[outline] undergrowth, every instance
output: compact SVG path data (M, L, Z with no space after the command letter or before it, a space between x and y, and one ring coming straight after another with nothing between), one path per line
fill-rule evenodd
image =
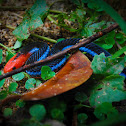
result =
M125 44L126 38L126 29L123 27L126 26L126 22L121 18L113 8L102 0L85 0L71 0L71 4L77 7L76 8L67 12L63 12L57 11L57 13L51 13L50 8L47 4L45 0L37 0L31 8L27 10L20 25L13 31L13 35L17 36L17 40L13 48L7 47L0 43L0 45L6 49L6 63L15 53L14 49L20 49L22 45L23 40L28 39L31 33L31 31L42 25L47 18L58 26L67 30L70 32L75 33L73 37L80 38L86 38L109 26L115 22L107 22L104 20L99 20L100 15L106 15L106 13L112 17L120 26L123 30L115 30L102 37L98 39L94 42L111 53L112 56L106 57L103 53L94 57L91 66L93 70L93 76L89 80L86 87L83 86L84 89L79 91L74 88L74 95L72 91L72 96L69 97L70 91L64 95L54 97L43 101L35 102L29 105L29 103L19 100L14 103L14 106L16 106L16 110L24 108L25 110L28 106L28 118L24 118L20 120L18 125L25 126L25 125L32 126L30 125L42 126L46 126L49 124L44 124L44 119L54 119L63 123L70 124L74 118L73 116L77 116L75 120L77 121L78 126L91 125L95 126L112 125L124 122L126 119L126 113L120 113L117 108L116 103L120 103L122 100L126 100L126 92L124 87L125 85L124 81L126 77L119 75L123 70L125 66L126 58L126 48ZM25 89L29 91L31 89L36 87L45 80L47 80L56 75L48 66L43 66L41 70L42 72L41 79L31 78L27 73L23 72L17 74L12 76L13 80L8 87L4 87L5 79L0 80L0 88L1 86L0 98L1 100L5 99L9 95L16 95L19 84L23 80L25 80ZM3 107L2 111L4 116L5 117L10 118L17 112L14 112L13 107ZM0 49L0 65L2 62L2 49ZM54 41L52 42L59 42L62 38ZM51 42L51 40L45 37L45 39ZM72 116L70 119L69 115ZM2 73L0 70L0 74ZM58 22L55 21L58 20Z

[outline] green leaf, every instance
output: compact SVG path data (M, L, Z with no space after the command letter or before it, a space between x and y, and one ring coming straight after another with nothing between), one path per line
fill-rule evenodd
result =
M112 48L113 46L113 44L106 44L102 43L104 44L100 44L101 47L107 50Z
M78 0L71 0L74 4L79 5L80 5L80 1Z
M96 108L94 112L95 116L100 120L105 120L107 116L108 120L109 119L116 115L118 115L118 112L116 108L111 105L113 104L106 102L103 103Z
M124 34L118 33L116 35L116 40L119 44L123 44L125 41L125 39L123 35Z
M101 55L96 55L93 60L91 64L91 68L92 68L94 73L97 74L111 75L111 74L115 75L116 74L120 74L124 68L124 62L125 64L124 58L120 58L114 59L110 57L105 57L105 54L103 53L99 54Z
M40 104L36 104L32 106L29 110L30 115L39 121L43 119L44 119L44 117L46 114L46 110L44 106Z
M23 79L25 77L23 72L16 74L11 77L16 81L19 81Z
M105 119L107 120L99 121L97 122L92 124L91 126L113 126L119 124L125 124L126 118L126 113L124 112L125 113L121 113L117 115L116 115L111 118Z
M5 108L3 113L5 117L11 116L12 114L12 109L10 108Z
M126 46L123 47L123 48L119 50L114 54L113 54L112 58L116 58L123 54L125 51L126 53Z
M83 113L78 114L78 115L77 119L78 117L78 122L82 124L84 124L88 117L87 114Z
M57 40L57 43L63 40L65 40L65 38L61 38Z
M105 43L110 45L114 45L115 43L115 41L113 37L109 37L105 38Z
M124 33L126 33L126 23L120 15L108 4L103 0L94 0L95 4L96 4L102 8L102 10L103 10L111 16L120 26Z
M97 11L103 11L103 10L97 3L93 2L89 2L88 5L89 8L91 9L95 9Z
M0 80L0 89L2 87L5 81L5 79L1 79L3 80ZM0 75L2 75L1 71L0 70Z
M7 51L6 52L6 61L7 63L10 59L11 58L14 56L13 54Z
M88 0L80 0L84 3L88 3L90 1Z
M15 44L14 45L14 49L20 48L22 44L22 41L17 40Z
M51 114L52 118L57 120L62 121L64 118L64 113L59 109L55 108L51 110Z
M0 100L1 100L7 97L7 91L3 90L0 92Z
M40 85L42 82L40 80L36 80L36 87Z
M107 76L105 79L101 80L100 84L93 89L89 99L91 106L98 106L103 103L105 102L109 102L110 103L120 101L126 99L126 91L124 91L124 83L125 77L118 75L109 75L111 76Z
M36 82L37 81L33 78L31 78L27 80L25 84L25 88L27 89L34 88L34 86Z
M30 34L30 31L42 25L43 23L41 18L45 18L44 17L48 9L47 4L46 6L46 1L44 0L36 0L34 4L31 8L32 9L27 10L22 22L21 23L13 32L13 34L17 37L18 41L23 41L23 40L28 38Z
M2 57L3 59L2 53L2 49L0 49L0 65L2 62Z
M32 16L29 26L30 26L30 30L33 30L42 25L43 23L40 17L35 18L37 17L35 15L34 17Z
M47 80L55 76L55 72L51 70L52 69L48 66L42 66L41 71L41 78L45 80Z
M29 26L29 18L28 20L25 16L22 22L13 32L13 34L17 37L18 41L23 41L23 40L28 38L30 34L28 30Z
M49 104L48 110L49 109L48 111L52 111L52 109L56 108L62 110L60 111L65 112L67 107L66 103L57 99L55 96L54 98L50 99L49 102L50 103L52 104Z
M25 102L22 100L17 100L16 102L16 106L18 106L22 108L23 106L24 108Z
M117 39L119 39L123 38L123 34L119 33L117 33L116 36Z
M81 9L77 9L76 11L77 15L81 18L83 18L84 15L86 15L86 11L85 11Z
M12 82L11 84L10 82L9 88L9 92L13 92L17 90L15 89L19 86L18 85L16 82Z
M83 92L77 92L75 95L75 97L76 101L81 102L81 103L87 100L87 95Z

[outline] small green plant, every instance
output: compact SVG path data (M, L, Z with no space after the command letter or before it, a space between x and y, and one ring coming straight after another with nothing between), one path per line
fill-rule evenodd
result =
M4 116L7 117L12 115L12 109L10 108L5 108L4 111Z
M36 104L32 106L29 110L29 112L32 117L33 118L37 119L39 121L43 119L44 119L44 117L46 114L46 110L44 106L40 104Z
M54 75L55 77L55 72L51 70L52 69L48 66L42 66L41 71L41 77L43 80L47 80L53 77Z
M35 83L36 85L36 80L33 78L31 78L27 80L25 84L25 88L27 89L34 88Z

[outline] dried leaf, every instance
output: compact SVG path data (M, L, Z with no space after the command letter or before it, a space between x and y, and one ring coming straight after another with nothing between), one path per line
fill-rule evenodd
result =
M89 79L93 72L90 66L90 64L91 64L89 60L84 54L79 51L78 52L72 55L66 64L54 77L47 81L43 84L39 86L33 90L29 92L23 94L21 98L21 99L26 100L36 100L48 98L62 93L74 88L82 84L87 80Z

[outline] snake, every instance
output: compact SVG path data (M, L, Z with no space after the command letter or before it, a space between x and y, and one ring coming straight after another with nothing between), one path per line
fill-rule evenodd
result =
M30 44L25 46L15 55L8 61L4 68L4 73L6 73L19 68L25 64L27 65L33 63L33 62L42 60L49 56L66 49L80 42L80 38L71 38L69 39L65 39L53 45L51 49L50 48L48 44L44 42L34 42ZM79 48L80 51L85 52L88 57L88 58L92 60L95 55L100 55L98 54L104 53L106 57L111 56L111 54L107 51L101 47L96 44L92 42L88 44L87 44L84 46ZM62 57L53 60L45 64L43 64L43 66L45 65L50 67L52 71L55 71L59 69L64 65L67 60L68 55L64 55L66 56L60 56ZM41 74L41 69L42 65L31 68L25 71L28 73L28 74L34 77L40 76ZM125 67L123 71L120 75L125 77L126 79L126 69Z

